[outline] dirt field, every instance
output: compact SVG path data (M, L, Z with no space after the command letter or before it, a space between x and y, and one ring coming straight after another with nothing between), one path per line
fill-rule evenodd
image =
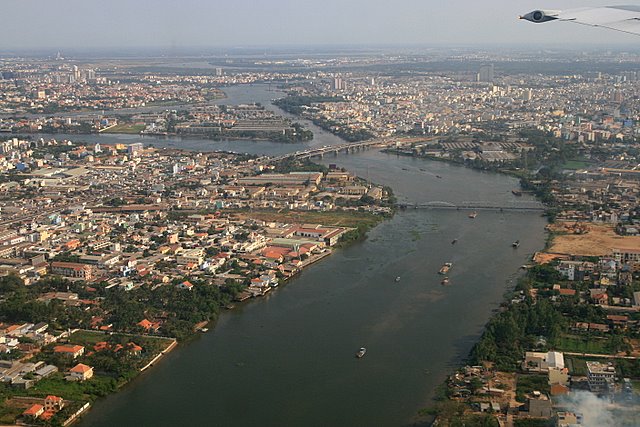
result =
M575 223L572 222L559 222L550 227L552 231L560 233L568 233L555 236L553 243L548 252L563 254L586 256L601 256L610 255L613 249L636 249L640 248L640 236L620 236L615 233L613 227L605 225L587 224L587 231L583 234L573 234L569 227Z

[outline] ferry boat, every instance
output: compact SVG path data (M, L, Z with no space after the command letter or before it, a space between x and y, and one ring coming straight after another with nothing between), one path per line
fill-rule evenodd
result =
M356 358L362 358L366 353L366 349L365 347L361 347L356 353Z
M520 244L519 240L517 240L512 243L512 247L517 248L518 248Z
M475 211L471 213L467 216L472 219L476 218L477 214L477 212Z
M442 285L448 285L449 283L449 278L447 277L445 277L441 282Z
M452 263L448 262L443 265L439 271L439 274L445 274L449 271L452 266Z

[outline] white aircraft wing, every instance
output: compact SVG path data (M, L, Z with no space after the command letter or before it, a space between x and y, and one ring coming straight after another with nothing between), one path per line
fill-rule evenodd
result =
M601 27L623 32L640 35L640 6L636 5L623 5L619 6L608 6L592 8L585 8L571 9L563 11L551 11L537 10L520 17L535 23L540 23L555 20L564 21L597 27Z

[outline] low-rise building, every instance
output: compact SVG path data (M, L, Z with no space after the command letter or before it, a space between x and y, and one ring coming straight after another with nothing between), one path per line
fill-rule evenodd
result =
M76 278L84 280L88 280L92 279L93 275L93 269L90 265L78 263L66 262L54 261L51 265L51 270L52 274L58 275L69 278Z
M65 378L70 381L84 381L89 379L93 377L93 368L87 365L81 363L74 366L71 370L70 368L69 375Z
M58 345L60 346L55 346L53 350L55 354L63 354L73 358L74 359L84 354L85 350L84 346L76 345Z

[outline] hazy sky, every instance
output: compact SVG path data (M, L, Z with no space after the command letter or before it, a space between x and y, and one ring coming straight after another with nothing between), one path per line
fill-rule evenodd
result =
M151 46L159 47L289 45L338 44L418 44L535 43L605 43L609 45L640 43L640 37L567 23L552 23L537 25L515 19L519 15L537 8L560 9L611 4L605 1L551 0L538 1L488 0L148 0L0 0L0 50L15 50L23 48L53 48L57 49L90 47ZM611 0L614 4L625 3Z

